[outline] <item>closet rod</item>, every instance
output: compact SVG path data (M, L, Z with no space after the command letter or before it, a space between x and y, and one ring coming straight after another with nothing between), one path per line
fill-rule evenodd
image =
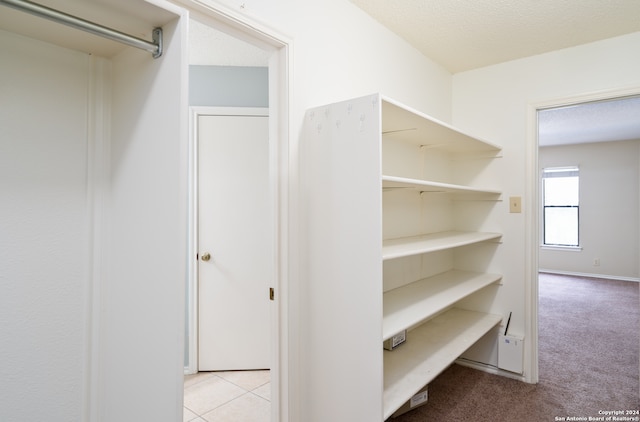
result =
M129 35L107 27L74 16L25 0L0 0L1 4L44 18L78 29L141 49L152 53L153 57L157 58L161 56L163 52L162 37L162 28L157 28L153 29L152 42Z

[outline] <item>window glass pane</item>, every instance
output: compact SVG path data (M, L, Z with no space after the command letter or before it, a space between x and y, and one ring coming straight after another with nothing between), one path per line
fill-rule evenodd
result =
M570 205L577 206L579 203L579 198L578 194L579 190L579 177L556 177L552 178L544 178L544 205Z
M550 245L578 246L578 208L561 207L557 208L544 208L544 243Z

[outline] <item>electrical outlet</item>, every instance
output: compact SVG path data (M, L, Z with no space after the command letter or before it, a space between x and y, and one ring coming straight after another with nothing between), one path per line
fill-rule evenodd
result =
M520 213L522 212L521 207L521 197L517 196L513 197L509 198L510 209L510 213Z
M593 262L593 266L598 267L596 266L600 266L600 260L599 258L595 258Z

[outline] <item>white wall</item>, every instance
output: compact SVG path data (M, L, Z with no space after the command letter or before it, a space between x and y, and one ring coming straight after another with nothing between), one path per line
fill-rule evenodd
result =
M186 19L176 19L163 26L165 51L161 59L155 60L144 51L127 49L112 59L111 123L108 163L108 190L104 199L104 231L100 246L104 258L100 297L101 307L99 345L99 420L110 421L142 420L176 422L182 417L184 314L184 289L186 273L187 250L187 96L185 48Z
M580 242L581 250L575 251L541 248L539 258L540 269L581 274L586 274L639 280L639 270L640 245L639 172L640 140L632 141L584 144L539 148L539 168L569 166L577 165L580 169ZM600 261L600 266L593 266L596 258Z
M372 18L347 0L325 0L321 1L303 0L251 0L243 2L241 12L270 26L292 38L294 42L293 59L294 126L301 127L304 112L312 107L379 92L445 121L451 120L451 76L444 68L422 55L396 35L380 25ZM237 1L223 0L230 7L238 10Z
M515 334L525 334L525 281L529 276L526 272L527 231L526 220L530 198L526 197L527 187L527 147L529 106L538 103L596 92L622 89L640 85L640 55L636 54L640 49L640 32L629 35L487 67L453 75L453 122L456 126L503 145L503 158L500 162L503 179L504 197L523 196L523 214L509 214L506 201L501 215L504 234L503 241L497 259L503 266L504 282L494 303L494 312L504 312L508 306L514 310L510 331Z
M0 30L0 204L0 421L42 420L61 421L82 420L85 350L88 340L86 310L91 265L87 163L87 105L89 62L87 55L33 40Z

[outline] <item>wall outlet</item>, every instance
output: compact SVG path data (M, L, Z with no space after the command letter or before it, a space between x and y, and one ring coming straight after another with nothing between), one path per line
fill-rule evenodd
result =
M595 258L593 262L593 266L598 267L596 266L600 266L600 260L599 258Z

